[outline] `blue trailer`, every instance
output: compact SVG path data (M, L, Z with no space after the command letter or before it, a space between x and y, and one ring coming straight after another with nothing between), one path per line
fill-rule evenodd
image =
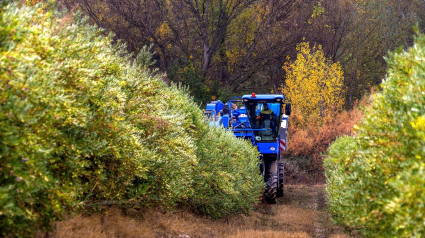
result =
M233 132L236 137L242 138L250 141L258 150L260 154L260 160L259 167L264 179L266 186L264 197L268 203L276 203L276 198L284 195L284 165L281 161L281 153L286 151L288 134L288 117L291 112L291 105L285 102L285 96L281 94L261 94L257 95L253 94L240 97L233 97L230 101L223 103L220 101L213 101L207 104L204 115L209 122L211 126L222 127Z

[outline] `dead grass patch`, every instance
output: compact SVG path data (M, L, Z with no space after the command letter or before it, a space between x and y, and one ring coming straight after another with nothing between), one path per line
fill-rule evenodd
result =
M344 238L349 236L344 234L341 228L336 227L330 220L330 216L326 213L324 200L319 198L324 194L324 185L309 186L303 185L291 185L286 187L285 197L279 200L277 205L258 204L257 208L249 215L242 215L222 220L211 220L185 211L165 212L155 209L151 209L140 214L134 218L126 217L118 208L112 208L103 214L79 215L64 221L55 222L55 232L50 237L59 238L70 237L109 238L156 237L173 238L232 237L250 238L259 237L263 238L272 237L330 237L335 238L340 237Z
M274 238L278 237L293 238L308 238L312 237L307 233L303 232L297 232L293 233L280 231L273 231L275 230L265 231L249 230L239 231L239 229L236 235L229 236L229 238Z

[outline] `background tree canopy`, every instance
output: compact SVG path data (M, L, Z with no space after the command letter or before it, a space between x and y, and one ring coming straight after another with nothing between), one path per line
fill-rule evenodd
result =
M287 56L294 60L297 54L296 44L309 41L311 45L322 45L324 56L335 62L339 62L344 72L344 84L347 88L346 95L346 107L350 108L371 87L380 83L385 73L386 64L382 57L389 51L401 45L412 46L412 27L417 23L422 30L425 26L424 1L416 0L403 1L399 0L373 0L369 1L353 0L326 0L316 1L294 0L172 0L61 0L70 10L76 5L99 26L115 33L117 38L127 43L130 52L137 52L145 45L153 44L158 67L168 75L169 79L189 85L192 94L198 102L210 101L213 95L225 101L229 96L252 92L265 93L277 90L285 85L285 71L281 68L287 61Z

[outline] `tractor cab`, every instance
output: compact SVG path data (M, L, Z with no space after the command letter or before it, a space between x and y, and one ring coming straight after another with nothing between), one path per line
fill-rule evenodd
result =
M279 137L280 130L283 112L283 105L284 95L257 95L253 94L251 95L244 95L242 99L246 108L249 121L254 134L254 138L256 142L266 142L277 141Z

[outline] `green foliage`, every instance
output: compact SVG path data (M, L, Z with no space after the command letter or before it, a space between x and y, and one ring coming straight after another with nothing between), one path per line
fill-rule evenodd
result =
M87 19L78 14L74 15L48 10L43 6L17 8L13 3L1 8L0 21L0 231L2 236L30 237L35 230L48 230L52 220L60 219L63 214L87 205L100 203L104 201L117 201L124 206L172 206L189 202L189 207L203 204L206 209L199 210L202 214L213 217L221 217L248 210L258 198L258 191L262 185L255 165L257 154L248 143L233 137L225 131L208 127L203 120L202 112L185 90L174 86L168 87L161 79L161 75L149 69L151 56L144 47L134 61L119 41L112 44L112 36L104 37L104 31L87 24ZM213 199L211 203L201 203L200 197ZM215 148L227 149L225 154Z
M425 236L425 228L423 222L425 218L425 149L425 79L425 35L416 36L414 46L403 52L392 53L386 60L389 66L388 77L382 85L383 91L377 95L371 107L365 111L365 120L357 127L357 133L354 138L344 137L337 140L329 149L329 155L325 162L326 172L328 183L327 188L330 207L336 221L358 230L368 237L420 237Z
M189 61L185 67L181 68L178 65L177 68L170 71L168 77L174 82L179 82L188 87L189 92L193 97L194 101L200 104L204 104L212 100L212 96L217 96L216 85L212 85L213 82L206 80L202 75L201 70L197 69L195 65L190 61Z
M256 156L258 152L256 148L250 145L250 143L242 139L235 140L232 132L223 133L222 128L212 128L201 137L197 144L198 148L197 153L199 159L199 169L195 171L194 186L195 192L191 202L200 212L210 214L215 218L226 216L233 215L242 211L247 213L261 195L263 186L261 177L258 172L258 160Z

